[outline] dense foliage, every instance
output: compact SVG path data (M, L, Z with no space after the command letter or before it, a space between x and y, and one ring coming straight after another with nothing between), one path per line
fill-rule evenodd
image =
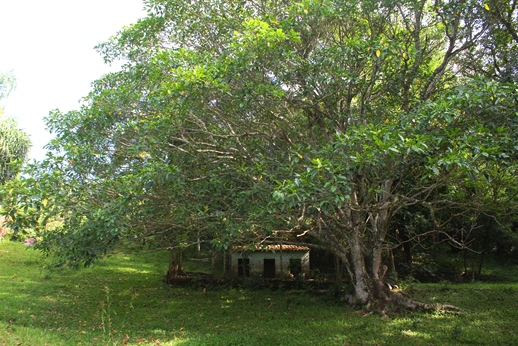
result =
M428 234L462 250L467 249L482 214L494 219L515 210L517 130L515 70L508 70L510 78L497 78L492 71L509 62L514 53L513 33L492 12L507 10L504 20L516 22L515 8L473 1L221 1L217 0L189 2L147 0L148 16L98 47L108 62L117 59L128 60L122 71L99 78L80 110L67 113L53 112L46 123L57 138L50 143L48 159L30 169L32 177L19 185L19 194L9 204L15 209L25 203L45 211L47 217L63 217L63 226L43 234L42 250L59 255L64 264L88 264L122 242L132 246L178 248L194 242L198 236L223 249L237 241L249 243L284 237L283 241L316 241L342 260L355 290L350 301L369 305L391 301L413 307L418 305L390 292L385 285L384 255L397 247ZM398 227L398 220L417 209L416 217L426 217L425 227ZM500 38L492 47L489 55L487 45L494 36Z

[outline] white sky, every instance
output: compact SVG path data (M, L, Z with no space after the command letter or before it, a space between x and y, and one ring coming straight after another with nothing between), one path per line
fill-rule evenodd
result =
M0 72L6 72L12 70L17 80L17 88L8 97L0 102L4 108L5 114L14 118L20 127L30 135L33 146L30 155L31 159L43 160L45 153L43 147L52 138L46 130L42 118L47 116L52 109L67 111L79 108L79 100L90 91L90 83L105 73L116 68L104 64L103 59L93 48L97 43L105 41L126 26L145 16L142 0L0 0Z

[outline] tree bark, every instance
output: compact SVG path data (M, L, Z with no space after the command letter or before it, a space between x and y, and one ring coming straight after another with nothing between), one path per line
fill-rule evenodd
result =
M360 232L356 229L349 238L348 241L350 248L350 255L351 259L350 263L352 267L351 273L353 273L352 282L354 289L354 297L349 303L360 304L369 306L372 302L372 294L369 289L368 284L368 277L360 239Z
M414 310L420 309L430 311L442 310L457 311L461 309L451 305L439 305L422 303L411 299L398 292L392 291L384 281L385 277L385 271L380 275L382 267L388 269L379 261L376 258L371 266L366 266L366 256L373 253L377 254L383 252L381 247L371 250L374 252L363 251L359 241L360 239L359 234L355 232L355 235L349 239L350 245L350 256L351 260L347 262L353 267L349 272L354 274L351 278L355 293L345 296L350 305L363 306L372 311L376 310L380 311L382 315L386 315L387 312L401 309Z
M459 310L451 305L431 305L415 301L391 290L385 281L387 276L388 268L383 262L383 251L391 214L389 206L391 193L392 181L388 180L382 184L381 192L376 197L378 205L382 207L365 215L352 209L356 208L358 200L355 192L351 194L352 208L343 212L345 218L343 234L348 246L343 248L343 255L335 254L343 260L343 265L347 267L355 293L346 297L349 303L353 305L360 305L372 310L379 310L385 315L387 311L402 308L413 310L419 309L430 310Z

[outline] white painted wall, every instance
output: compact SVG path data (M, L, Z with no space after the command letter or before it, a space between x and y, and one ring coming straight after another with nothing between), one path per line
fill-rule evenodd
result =
M256 252L238 253L233 253L231 256L231 272L234 276L238 277L238 260L241 258L248 258L250 262L250 274L263 276L263 267L264 259L275 259L275 277L280 277L289 272L290 259L301 259L302 273L307 277L309 277L310 269L309 256L309 252L297 251L280 252L280 251L275 252L255 251Z

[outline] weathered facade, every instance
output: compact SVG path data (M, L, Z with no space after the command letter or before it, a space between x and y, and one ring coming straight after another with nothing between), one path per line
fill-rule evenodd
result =
M253 251L245 249L247 247L236 247L232 248L230 271L234 277L247 277L256 275L266 279L290 277L297 277L308 278L310 273L309 248L304 246L290 245L270 245L266 246L258 247Z

